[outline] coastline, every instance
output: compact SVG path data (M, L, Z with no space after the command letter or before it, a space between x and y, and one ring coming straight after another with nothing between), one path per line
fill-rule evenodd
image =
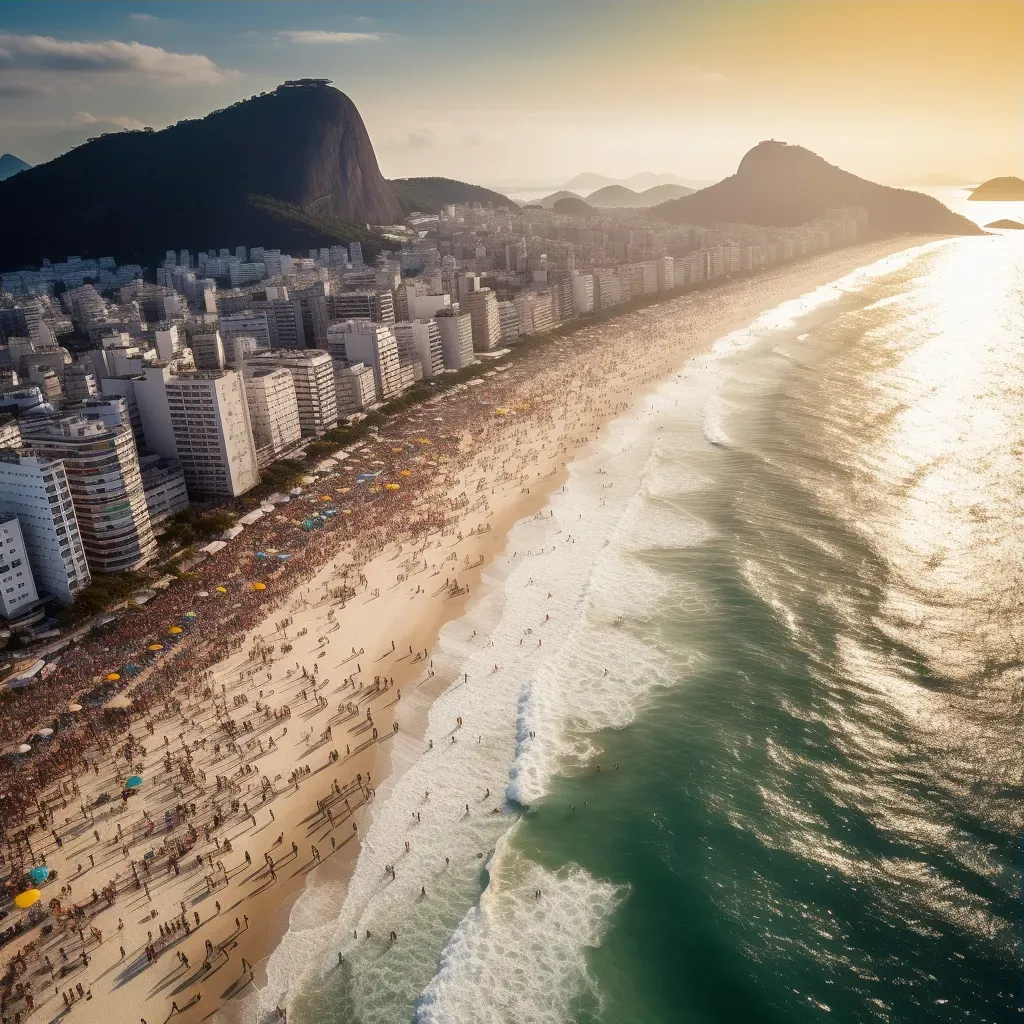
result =
M554 337L558 355L545 361L547 346L519 363L529 371L521 385L525 416L499 418L491 411L481 439L463 436L458 466L419 500L428 501L438 492L467 496L455 526L414 537L396 537L365 563L347 542L310 579L291 590L284 602L248 633L240 648L208 669L212 693L277 709L285 696L295 716L258 734L274 736L276 750L250 756L259 771L239 778L244 800L262 774L274 784L276 795L253 808L255 824L234 822L228 830L235 851L223 858L231 881L206 895L196 886L193 871L161 881L159 921L173 916L181 899L201 914L202 926L173 944L198 966L207 937L229 956L203 977L161 961L156 972L169 976L156 984L145 970L120 979L115 938L94 950L89 1018L103 1016L111 1023L164 1020L173 997L185 1022L209 1019L244 1020L254 990L267 986L267 963L288 929L295 906L311 880L335 901L343 896L357 860L374 798L348 784L358 774L374 788L390 784L423 749L427 709L453 680L430 674L430 653L416 661L414 652L433 652L442 627L462 617L478 595L483 571L503 555L512 526L542 509L567 477L567 464L590 454L605 427L716 339L750 322L757 314L895 252L935 240L930 236L894 239L844 249L715 288L686 294ZM101 915L104 932L119 913L128 918L123 935L136 948L155 925L139 915L149 902L138 898ZM192 693L192 722L172 725L205 750L204 733L217 725L197 686ZM317 800L331 799L335 776L354 809L331 822L318 811ZM71 860L94 848L90 830L50 861L70 877ZM294 666L328 666L319 685L327 707L299 698L313 684ZM331 593L347 567L367 580L343 605ZM647 342L642 358L623 357L623 331ZM158 776L163 750L154 741L146 763L146 779ZM293 649L270 658L249 656L256 646L289 643ZM294 765L310 764L310 774L291 789L286 781ZM265 851L277 861L276 879L260 864ZM255 965L252 985L239 969L241 958ZM365 711L370 710L378 741L366 737ZM449 572L458 580L459 594L444 596ZM362 655L334 655L333 644L363 650ZM373 676L384 675L394 684L373 691ZM482 401L473 393L445 397L445 401ZM233 927L236 913L250 919L240 931ZM211 913L214 898L225 904L222 915ZM359 706L355 716L340 710L349 701ZM325 760L331 747L340 751L337 761ZM276 624L290 614L294 621L282 629ZM253 867L240 859L248 847ZM333 834L338 852L327 852ZM331 739L318 740L330 724ZM663 335L643 337L657 327ZM313 845L322 857L314 864ZM285 837L278 853L277 833Z

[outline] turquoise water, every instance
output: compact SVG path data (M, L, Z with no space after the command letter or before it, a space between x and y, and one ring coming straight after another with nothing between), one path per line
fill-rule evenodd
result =
M516 527L510 546L518 555L489 570L483 599L445 631L435 658L441 670L469 677L440 698L430 712L429 752L404 739L345 901L317 887L271 966L266 1007L288 990L291 1020L304 1024L389 1021L460 1022L1006 1021L1020 1016L1020 869L1024 502L1024 239L1010 235L925 245L784 306L726 338L610 431L599 454L579 464L545 513ZM449 743L454 716L465 718L465 742Z

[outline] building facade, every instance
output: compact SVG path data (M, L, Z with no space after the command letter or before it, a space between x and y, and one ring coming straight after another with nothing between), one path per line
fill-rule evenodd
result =
M338 416L333 364L329 354L315 349L305 349L298 351L279 350L267 353L256 353L246 363L246 372L258 368L273 367L283 369L292 377L301 433L305 437L316 437L337 425Z
M246 395L253 435L261 467L267 464L284 451L298 443L302 436L294 378L290 372L278 366L262 366L246 365L244 372Z
M77 592L90 583L91 577L66 474L62 462L52 462L11 450L2 450L0 454L0 517L18 519L38 593L70 604Z
M0 524L0 617L9 620L15 619L27 612L39 601L27 550L18 519L13 517Z

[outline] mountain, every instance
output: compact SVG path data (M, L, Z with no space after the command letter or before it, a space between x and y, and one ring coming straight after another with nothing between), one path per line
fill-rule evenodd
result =
M986 228L994 229L1017 230L1024 230L1024 223L1005 218L997 220L985 225Z
M593 214L596 211L585 201L577 196L568 196L557 200L554 204L552 208L554 212L564 215L577 216L585 216Z
M582 197L576 193L566 190L561 190L536 201L531 205L536 205L546 209L552 209L555 203L563 199L569 198L582 200Z
M968 198L977 201L1019 201L1024 200L1024 180L1018 177L1006 176L989 179L978 186Z
M161 131L143 130L108 134L92 140L55 159L0 182L0 221L4 226L3 258L8 267L39 263L44 256L60 260L71 254L114 257L118 261L155 265L169 248L201 249L242 244L292 249L367 238L366 223L391 224L403 215L400 201L382 176L364 123L351 100L322 79L286 84L196 120L182 121Z
M407 214L415 212L436 213L445 205L479 202L485 207L490 205L496 208L518 209L517 204L504 195L486 188L443 177L422 177L418 178L394 179L388 182L398 200L403 212Z
M0 156L0 180L4 180L18 173L23 170L29 169L31 165L10 153L6 153Z
M828 209L844 205L858 205L868 208L871 233L925 232L929 233L980 234L982 230L968 219L954 213L936 199L921 193L882 186L840 169L805 148L772 140L758 144L744 156L735 174L714 185L656 207L655 212L669 222L708 225L723 222L741 222L769 226L796 226L821 216Z
M667 184L701 187L710 183L705 181L698 182L688 181L671 174L657 174L650 172L641 172L625 179L617 179L590 172L586 172L578 175L564 185L563 189L587 195L610 185L620 185L635 191L642 191L658 185Z
M669 200L692 194L695 190L682 185L670 184L663 184L654 186L642 192L637 192L622 185L608 185L590 194L586 201L592 206L602 208L643 208L655 206Z

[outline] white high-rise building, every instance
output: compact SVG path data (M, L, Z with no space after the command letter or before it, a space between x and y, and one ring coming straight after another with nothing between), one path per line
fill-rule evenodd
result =
M444 364L446 368L458 370L475 362L474 354L471 316L467 313L453 314L438 315L436 319L439 330Z
M663 256L656 259L657 269L657 286L659 291L672 290L675 286L674 258L670 256Z
M584 315L593 311L594 307L594 275L575 273L572 279L572 289L573 311L576 316Z
M9 620L17 618L31 609L39 600L26 547L18 519L13 517L0 524L0 617Z
M62 462L52 462L9 449L0 451L0 518L17 517L38 591L43 595L69 604L77 592L90 583L91 578L65 471Z
M422 370L422 379L429 379L444 371L444 363L441 345L440 331L434 318L394 323L393 328L396 339L400 360L419 363Z
M145 379L136 379L134 387L148 450L178 460L181 465L190 495L238 497L260 481L242 374L230 370L174 376L167 366L147 368Z
M302 437L315 437L336 426L338 416L333 364L329 353L314 349L301 349L297 350L279 349L269 352L258 352L246 362L246 369L261 367L278 367L289 373L293 379Z
M400 394L404 386L396 338L390 325L380 324L365 320L350 320L344 323L332 325L328 330L328 344L331 355L349 364L362 363L372 368L378 395L383 402Z
M362 411L377 402L376 385L372 368L361 363L357 363L347 366L335 361L335 378L339 411L339 415L350 415Z
M472 326L473 346L476 351L492 351L499 347L501 338L500 322L495 293L491 288L479 288L469 291L460 298L460 310L470 313Z
M258 363L244 367L245 387L253 435L261 463L265 464L301 440L301 430L294 378L289 371L278 366L262 366Z
M55 462L63 463L89 567L92 572L107 574L137 569L155 555L157 547L148 512L133 435L127 422L113 424L75 412L52 419L34 418L26 422L23 431L23 449L26 453Z

